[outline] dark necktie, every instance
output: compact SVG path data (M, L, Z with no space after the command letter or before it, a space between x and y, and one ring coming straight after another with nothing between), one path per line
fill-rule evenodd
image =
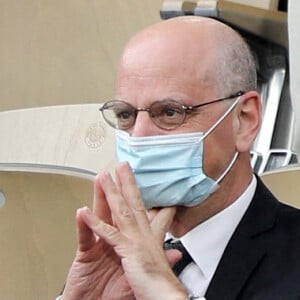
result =
M165 241L163 246L164 250L176 249L180 251L182 254L182 258L174 264L173 268L172 268L176 276L179 276L180 274L183 270L189 263L193 262L193 260L190 255L186 250L180 241L173 241L172 239L168 239L170 240Z

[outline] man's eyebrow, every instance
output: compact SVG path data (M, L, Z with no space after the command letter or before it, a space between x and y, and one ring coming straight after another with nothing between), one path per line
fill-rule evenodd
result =
M178 98L174 97L167 97L160 100L156 100L159 101L175 101L181 104L187 106L191 106L188 103L192 101L191 99L185 99L182 97Z

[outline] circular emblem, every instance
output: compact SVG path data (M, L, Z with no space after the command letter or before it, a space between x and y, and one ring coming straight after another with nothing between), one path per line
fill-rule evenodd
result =
M105 131L103 127L100 123L94 123L90 125L86 132L85 138L85 142L89 148L99 148L102 144L104 141L105 135Z

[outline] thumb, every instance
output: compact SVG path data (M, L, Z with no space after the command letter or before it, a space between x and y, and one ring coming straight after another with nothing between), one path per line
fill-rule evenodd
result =
M152 230L152 232L159 244L162 245L165 237L166 232L168 231L173 221L176 212L176 208L174 207L168 207L160 209L159 210L155 212L155 215L151 221L150 225Z
M171 267L173 267L177 261L178 262L182 257L182 253L178 250L174 249L168 249L170 250L165 250L165 254L168 261Z

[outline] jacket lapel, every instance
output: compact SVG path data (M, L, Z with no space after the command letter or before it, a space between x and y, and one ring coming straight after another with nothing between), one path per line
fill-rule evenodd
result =
M254 269L264 258L267 248L263 238L257 238L274 226L276 217L278 202L263 184L259 178L257 178L257 188L253 199L250 205L233 235L226 248L219 264L206 293L206 299L211 300L228 299L232 300L236 299L243 288Z

